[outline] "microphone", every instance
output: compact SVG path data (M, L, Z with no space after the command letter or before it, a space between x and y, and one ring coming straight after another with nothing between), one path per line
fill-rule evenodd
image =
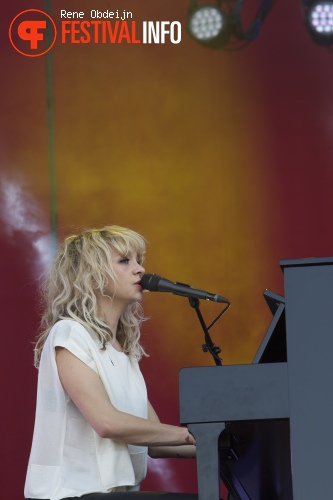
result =
M140 284L143 289L148 290L154 292L170 292L176 295L187 297L191 297L211 301L230 304L228 299L219 295L193 288L189 285L182 283L176 282L172 282L158 275L154 274L144 274L141 280Z

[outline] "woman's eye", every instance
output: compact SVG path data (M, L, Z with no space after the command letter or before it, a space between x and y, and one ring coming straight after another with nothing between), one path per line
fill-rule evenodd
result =
M129 259L128 258L124 258L120 260L120 263L125 263L125 264L129 262Z

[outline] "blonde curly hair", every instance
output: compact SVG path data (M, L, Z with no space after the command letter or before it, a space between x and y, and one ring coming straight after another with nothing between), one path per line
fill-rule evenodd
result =
M97 335L103 350L114 334L104 319L99 316L97 300L95 290L103 293L110 279L117 285L117 279L113 269L111 249L113 249L125 258L131 249L137 253L139 264L143 263L145 251L145 240L141 235L130 229L114 225L98 229L86 230L79 234L67 237L60 247L51 270L41 286L41 293L44 304L44 313L41 320L41 327L34 350L35 356L35 366L38 368L43 347L50 331L56 322L62 319L72 319L82 324L89 331ZM139 303L135 302L127 307L119 321L116 336L124 352L130 356L139 359L146 354L140 343L140 327L143 320L143 310Z

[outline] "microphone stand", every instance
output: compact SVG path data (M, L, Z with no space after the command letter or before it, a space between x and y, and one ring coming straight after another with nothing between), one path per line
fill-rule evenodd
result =
M202 346L203 352L210 352L217 366L222 366L222 359L217 355L221 352L221 348L215 345L212 340L200 310L200 302L198 298L188 297L190 305L195 310L201 325L204 332L205 342Z

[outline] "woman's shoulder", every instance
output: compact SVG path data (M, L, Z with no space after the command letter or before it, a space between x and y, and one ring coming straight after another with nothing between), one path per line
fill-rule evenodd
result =
M51 329L44 347L43 352L54 353L54 349L60 347L65 348L97 372L95 363L93 360L98 352L99 346L92 338L88 331L80 322L67 318L62 318Z
M76 330L88 332L84 325L77 321L70 318L65 318L58 320L53 326L51 330L51 331L66 330L70 330L74 329Z
M79 337L83 339L91 339L91 336L87 328L79 322L69 318L61 319L54 324L50 331L50 337L54 339L57 338L66 338Z

